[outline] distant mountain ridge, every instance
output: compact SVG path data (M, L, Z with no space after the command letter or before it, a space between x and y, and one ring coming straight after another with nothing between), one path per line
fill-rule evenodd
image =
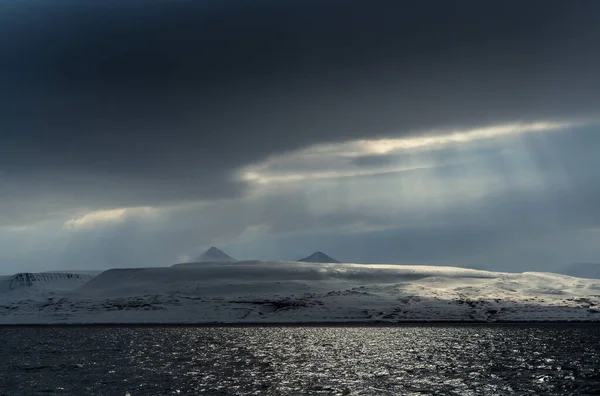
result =
M233 262L238 261L221 250L215 247L211 247L207 250L196 259L193 261L198 262Z
M325 263L340 263L339 261L322 252L318 251L308 256L298 260L300 262Z
M600 263L575 263L564 267L558 272L565 275L583 278L600 279Z

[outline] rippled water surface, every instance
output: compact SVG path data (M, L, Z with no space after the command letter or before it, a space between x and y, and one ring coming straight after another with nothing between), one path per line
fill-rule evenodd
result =
M57 394L99 395L238 394L337 394L342 395L433 394L480 395L503 394L600 394L600 328L596 325L540 325L454 326L436 325L431 326L375 327L24 327L0 328L0 393L8 395Z

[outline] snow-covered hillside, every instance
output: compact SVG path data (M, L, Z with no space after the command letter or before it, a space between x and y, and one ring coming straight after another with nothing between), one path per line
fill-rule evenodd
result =
M108 270L75 290L62 292L60 298L43 296L17 301L0 298L0 323L165 323L324 322L347 321L365 322L384 321L392 322L413 321L552 321L576 320L600 321L600 281L547 273L503 273L448 267L391 265L327 264L293 262L244 261L228 263L204 263L200 265L182 265L170 267Z
M46 273L20 273L13 275L0 277L0 300L11 300L27 298L36 298L43 296L74 290L92 279L93 275L89 274L69 273L48 272Z

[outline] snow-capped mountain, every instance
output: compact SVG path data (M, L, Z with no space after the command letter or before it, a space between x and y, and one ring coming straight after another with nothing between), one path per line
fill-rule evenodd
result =
M306 257L299 260L297 261L302 262L323 263L340 263L339 261L333 258L322 252L318 251Z

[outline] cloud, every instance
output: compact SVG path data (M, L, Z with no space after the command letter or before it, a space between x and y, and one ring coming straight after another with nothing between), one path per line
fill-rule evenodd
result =
M426 136L421 137L398 139L362 140L358 142L362 149L359 155L382 155L400 151L424 149L431 149L442 148L452 145L458 145L471 143L479 140L490 139L535 132L546 132L550 131L570 128L575 125L568 123L544 122L536 122L538 123L500 125L464 131L457 131L441 133L434 135L426 134ZM350 155L356 156L352 151Z
M60 0L51 6L32 1L0 5L0 250L2 262L33 268L55 265L90 266L162 265L190 255L207 245L245 244L247 251L258 253L282 238L290 241L271 250L287 259L306 254L311 245L346 247L362 257L405 257L453 261L467 257L470 250L509 259L502 249L520 238L525 246L538 233L556 248L575 254L572 243L575 230L599 227L597 110L600 105L600 2L530 1L480 2L356 0L151 2L127 2L63 6ZM530 260L542 269L543 259Z
M261 163L245 167L240 173L240 177L244 182L261 184L299 182L346 177L376 175L383 173L416 171L464 162L464 159L444 162L429 155L424 155L415 160L422 150L440 150L455 146L462 148L482 140L498 139L530 133L548 132L573 129L578 124L568 123L538 122L534 123L500 125L461 131L440 132L436 134L426 133L419 137L388 139L359 140L337 143L316 145L290 153L273 156ZM405 161L390 161L390 155L404 155ZM379 164L379 167L365 166L365 157L370 165Z
M106 223L117 223L125 221L129 217L150 217L153 213L154 209L149 207L143 207L139 208L121 208L91 212L85 214L80 217L67 220L62 227L72 229L78 229L92 227L102 225Z
M226 8L217 2L158 2L46 7L34 1L0 6L1 108L0 183L11 186L0 191L2 224L20 225L62 216L70 211L91 211L122 207L175 205L188 202L238 198L248 193L246 182L236 177L240 169L270 157L319 145L367 141L349 149L376 153L441 144L419 131L453 130L472 131L487 125L546 122L561 123L590 119L600 104L600 51L595 44L600 36L599 5L594 2L503 2L492 6L472 0L450 5L442 0L408 5L392 1L293 1L236 2ZM473 139L492 132L478 132L471 135L447 136L443 139Z

